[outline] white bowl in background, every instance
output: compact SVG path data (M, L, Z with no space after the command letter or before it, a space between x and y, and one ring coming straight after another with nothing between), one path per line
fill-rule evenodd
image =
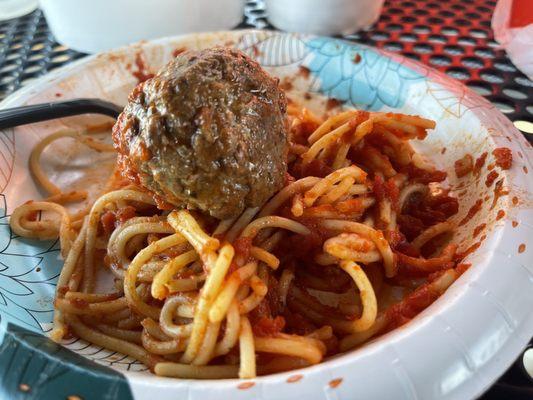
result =
M370 26L379 19L384 0L266 0L266 5L269 22L277 28L285 31L327 35L350 34Z
M228 29L235 27L242 20L244 0L149 0L98 0L84 1L62 0L40 0L40 5L53 34L60 43L78 51L92 53L107 50L142 40L147 40L159 37L195 32Z
M0 0L0 21L9 20L7 19L17 18L32 12L37 8L38 2L37 0Z

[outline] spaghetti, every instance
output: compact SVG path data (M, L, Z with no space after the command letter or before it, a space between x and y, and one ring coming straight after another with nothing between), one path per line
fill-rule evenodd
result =
M435 190L446 174L434 169L413 150L408 140L424 138L427 130L436 127L431 120L401 114L348 110L322 120L307 110L290 105L290 132L289 173L285 186L261 208L248 208L237 219L219 220L186 209L159 210L151 195L140 187L122 182L115 173L103 193L90 207L71 214L64 204L86 199L86 192L64 192L50 181L40 166L40 154L52 141L71 137L97 151L111 151L110 147L93 139L86 133L60 132L41 141L31 153L30 166L38 184L51 195L47 200L20 205L10 217L13 232L27 238L49 239L60 238L65 261L57 286L52 339L59 342L69 331L88 341L138 359L159 375L186 378L244 378L317 364L327 357L353 348L404 323L433 302L463 271L455 245L444 246L443 239L456 229L450 219L457 211L457 201L445 189ZM116 292L99 293L97 281L111 276L116 280Z

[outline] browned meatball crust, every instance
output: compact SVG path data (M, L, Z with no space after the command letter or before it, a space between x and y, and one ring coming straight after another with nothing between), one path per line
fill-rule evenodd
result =
M158 74L136 87L129 97L129 101L113 129L113 139L119 154L119 163L125 175L133 179L167 203L204 211L217 218L235 217L247 207L260 206L283 186L287 167L286 160L288 144L286 120L287 102L283 92L278 86L278 80L271 77L253 60L240 51L227 48L213 48L200 51L189 51L182 53L162 68Z

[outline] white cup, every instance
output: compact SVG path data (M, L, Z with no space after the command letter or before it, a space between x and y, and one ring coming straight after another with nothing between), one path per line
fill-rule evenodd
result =
M379 17L384 0L266 0L268 19L272 25L279 29L291 32L296 32L326 35L349 34L372 25Z
M244 0L89 0L40 0L40 4L53 34L59 42L75 50L91 53L107 50L138 41L193 32L222 30L233 28L242 20L243 14Z
M19 17L27 14L33 11L37 8L37 0L0 0L0 21L6 20Z

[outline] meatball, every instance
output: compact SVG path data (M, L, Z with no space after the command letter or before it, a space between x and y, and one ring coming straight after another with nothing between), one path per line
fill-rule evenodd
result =
M177 206L198 209L220 219L238 216L246 207L260 206L283 186L287 165L288 144L286 114L287 101L283 92L278 86L279 80L271 77L253 60L240 51L227 48L213 48L205 50L184 52L168 63L152 78L138 85L130 95L128 103L113 129L113 140L118 153L119 166L124 174L153 193L158 200Z

